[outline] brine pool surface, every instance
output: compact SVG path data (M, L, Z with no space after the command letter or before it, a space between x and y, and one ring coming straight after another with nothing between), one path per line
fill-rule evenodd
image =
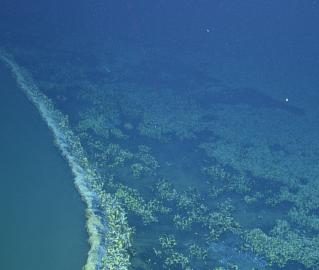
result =
M88 250L87 237L85 226L85 206L82 202L73 184L73 177L67 164L60 154L58 149L54 145L52 135L37 111L16 85L15 81L6 67L0 64L0 200L0 253L1 269L12 270L22 269L27 270L80 270L84 266Z

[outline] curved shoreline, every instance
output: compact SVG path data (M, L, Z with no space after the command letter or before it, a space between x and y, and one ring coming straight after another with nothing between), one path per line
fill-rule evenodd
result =
M130 258L127 250L131 245L131 230L128 226L125 213L117 200L111 194L107 193L103 190L103 182L100 176L95 171L89 163L79 139L70 128L67 117L54 108L52 101L42 94L33 80L26 70L19 66L10 55L3 51L0 51L0 59L8 66L15 78L18 85L28 98L35 106L53 134L55 139L55 143L68 163L73 173L76 187L87 207L86 212L90 248L86 264L83 270L106 270L110 269L127 270L130 264Z

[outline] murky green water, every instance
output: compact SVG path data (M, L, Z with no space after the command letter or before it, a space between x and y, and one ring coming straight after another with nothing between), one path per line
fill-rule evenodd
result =
M43 269L50 270L80 270L85 263L88 247L85 226L85 207L73 185L73 179L70 170L53 143L53 137L36 110L17 87L9 72L4 67L0 66L0 165L0 209L1 213L0 232L1 243L0 252L1 269L12 270L20 269L31 270Z

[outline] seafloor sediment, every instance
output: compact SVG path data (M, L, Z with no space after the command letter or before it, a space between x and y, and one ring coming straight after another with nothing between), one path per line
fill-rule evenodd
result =
M263 91L241 87L234 87L211 76L208 70L203 79L203 71L191 74L192 70L174 68L165 70L165 60L149 69L138 54L106 54L95 52L51 53L42 54L18 52L17 56L33 76L35 81L9 57L3 53L2 58L10 66L20 85L38 108L56 137L57 144L70 164L76 178L76 184L88 206L88 227L91 237L91 251L86 269L238 269L294 269L315 269L319 264L319 239L317 235L319 228L319 188L317 179L319 167L316 159L319 147L317 133L318 127L313 121L318 113L311 108L305 108L300 104L291 105ZM33 65L27 64L31 56ZM186 78L192 78L188 84Z

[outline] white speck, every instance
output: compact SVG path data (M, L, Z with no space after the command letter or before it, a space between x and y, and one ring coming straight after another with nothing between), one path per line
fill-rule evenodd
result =
M290 101L289 100L286 96L285 101L286 102Z

